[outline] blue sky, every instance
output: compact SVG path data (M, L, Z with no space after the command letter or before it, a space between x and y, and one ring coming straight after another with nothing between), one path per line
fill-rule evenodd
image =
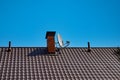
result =
M0 46L8 46L8 41L12 41L12 46L19 47L19 46L24 47L22 46L31 47L37 47L46 46L46 41L45 37L46 31L56 31L56 33L60 33L61 34L64 41L68 40L71 42L70 46L73 47L86 47L88 41L90 42L92 47L115 47L120 46L120 0L0 0Z

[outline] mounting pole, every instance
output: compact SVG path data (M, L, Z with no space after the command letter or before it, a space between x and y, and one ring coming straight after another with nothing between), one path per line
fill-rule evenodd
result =
M90 42L88 42L88 52L92 51L91 50L90 46Z
M12 51L11 50L11 41L9 41L8 52Z

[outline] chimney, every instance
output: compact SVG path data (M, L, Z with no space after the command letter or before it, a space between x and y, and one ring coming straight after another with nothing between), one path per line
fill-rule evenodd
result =
M54 31L47 31L46 33L47 45L47 49L48 53L53 54L55 54L55 41L54 37L56 32Z
M90 42L88 42L88 52L92 51L91 50L90 46Z
M11 41L9 41L8 52L12 51L11 50Z

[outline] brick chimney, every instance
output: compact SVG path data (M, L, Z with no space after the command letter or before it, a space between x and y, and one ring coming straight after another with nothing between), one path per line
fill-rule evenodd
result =
M55 54L55 41L54 37L56 32L54 31L47 31L46 33L47 45L47 49L48 53L53 54Z

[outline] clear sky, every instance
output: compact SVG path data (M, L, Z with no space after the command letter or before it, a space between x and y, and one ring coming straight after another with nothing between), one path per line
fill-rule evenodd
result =
M116 47L120 46L120 0L0 0L0 46L8 46L8 41L12 41L12 46L19 47L25 47L23 46L30 47L37 47L46 46L46 38L45 40L46 31L56 31L56 33L60 33L61 34L64 41L68 40L71 42L70 45L72 47L86 47L88 41L90 42L92 47Z

